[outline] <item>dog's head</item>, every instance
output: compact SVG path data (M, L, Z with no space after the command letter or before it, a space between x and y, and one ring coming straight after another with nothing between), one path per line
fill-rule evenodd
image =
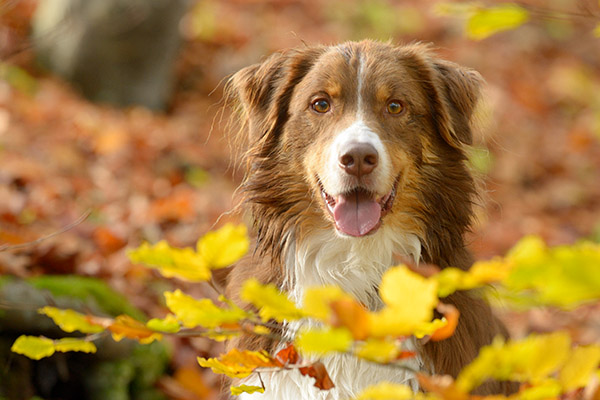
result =
M464 164L464 145L471 142L470 120L479 94L481 78L476 72L436 58L425 45L396 46L369 41L347 43L337 46L309 47L274 55L263 62L243 69L230 80L228 91L240 104L249 142L247 154L247 176L244 189L258 226L259 245L276 248L289 230L334 229L341 236L360 238L376 234L382 225L392 226L400 231L417 235L423 242L429 261L435 261L448 246L462 247L462 236L469 223L471 213L470 198L473 193L472 180Z

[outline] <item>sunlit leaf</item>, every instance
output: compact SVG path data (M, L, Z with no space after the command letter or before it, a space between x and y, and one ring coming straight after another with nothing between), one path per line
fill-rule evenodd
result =
M582 387L586 386L589 382L592 375L597 369L600 362L600 345L591 345L578 347L573 350L561 370L559 376L559 381L564 391L567 392Z
M439 303L437 307L437 311L443 314L446 321L445 325L439 328L434 332L430 335L430 340L435 341L439 341L444 340L448 338L453 335L457 327L459 319L460 313L457 308L450 304Z
M227 224L216 231L210 232L203 236L197 243L197 251L212 269L226 267L231 265L237 261L247 253L249 246L249 240L247 234L247 229L245 225L239 225Z
M240 296L245 301L250 303L259 309L259 315L265 321L273 319L279 322L301 319L304 315L284 293L282 293L272 284L263 285L257 280L253 278L244 282Z
M161 241L153 246L145 243L136 249L128 251L128 255L131 261L135 263L141 263L156 269L165 277L174 277L190 281L208 281L211 277L211 273L208 265L204 258L190 248L179 249L171 247L166 241Z
M545 379L542 381L538 382L534 385L526 387L519 391L518 396L518 400L541 400L556 399L560 397L561 391L561 386L556 380L552 379Z
M415 399L415 395L416 395L410 387L406 385L386 382L382 382L371 386L370 386L363 390L354 400L410 400Z
M556 332L548 335L531 335L520 341L511 341L504 343L499 337L490 345L482 348L475 360L461 371L456 381L457 387L467 393L488 379L507 380L536 383L545 379L550 374L556 371L568 357L570 346L570 338L566 332Z
M330 307L333 312L333 315L331 319L331 325L335 327L345 327L352 335L355 340L363 340L370 334L369 314L365 307L357 301L349 297L346 297L332 302Z
M355 353L358 357L371 361L379 363L387 363L396 359L400 353L398 346L395 341L370 338L358 346Z
M168 314L165 318L161 319L157 318L153 318L146 323L146 325L150 330L168 333L174 333L179 331L181 327L176 317L172 314Z
M457 268L445 268L433 278L438 282L438 296L445 297L458 290L467 290L482 286L490 283L502 281L510 274L512 263L503 260L498 258L490 261L484 261L476 262L468 271L464 271Z
M63 352L72 352L70 351L89 353L95 353L97 350L96 346L92 342L81 339L73 338L62 338L54 341L54 347L56 351Z
M126 315L120 315L115 318L114 322L106 328L111 331L113 339L116 341L120 341L124 338L133 339L138 341L143 344L147 344L152 342L155 340L162 340L162 336L161 334L149 329L142 323Z
M515 4L503 4L486 8L481 7L474 10L468 19L466 29L467 34L469 38L477 40L484 39L496 33L517 28L529 20L529 12L525 9Z
M71 333L69 332L79 331L83 333L98 333L105 329L101 326L90 323L86 316L75 311L68 309L62 310L54 307L46 306L38 310L39 313L46 315L52 319L63 331Z
M328 321L331 317L332 310L331 309L331 303L336 300L338 300L347 296L338 286L323 286L321 287L314 287L306 289L304 296L302 309L307 316L324 321Z
M257 392L260 393L264 393L265 389L263 387L259 386L239 385L241 386L231 386L230 388L232 396L233 395L239 395L243 393L249 393L249 394Z
M369 314L369 320L370 336L375 337L408 335L432 319L434 308L438 302L437 291L437 282L433 279L427 279L411 271L406 266L400 266L389 269L383 276L380 288L380 294L387 307L377 312Z
M50 339L43 337L38 337L22 335L14 342L11 348L11 351L25 356L31 359L38 360L52 355L55 351L54 342Z
M322 355L332 352L343 352L348 350L352 344L353 341L351 333L346 329L342 328L314 328L316 329L305 330L301 331L296 337L295 342L295 347L302 352L301 353Z
M255 369L261 367L268 367L277 366L277 364L266 352L248 351L241 351L237 349L232 349L227 353L222 355L218 358L211 358L207 359L199 357L198 362L203 367L211 368L213 372L220 374L224 374L230 377L239 378L247 377Z
M240 308L235 306L221 308L216 305L209 299L205 299L197 300L177 289L175 292L164 292L167 307L184 326L188 328L193 328L199 326L210 329L229 324L235 324L244 319L249 317L249 314Z

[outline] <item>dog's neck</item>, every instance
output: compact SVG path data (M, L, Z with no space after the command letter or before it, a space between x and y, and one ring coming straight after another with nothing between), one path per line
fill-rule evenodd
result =
M416 263L420 260L421 245L417 235L399 233L391 228L383 226L375 234L359 239L340 236L330 229L312 233L301 238L295 236L285 254L286 280L284 284L288 289L291 297L297 304L301 304L304 292L309 287L325 285L336 285L353 296L371 310L377 310L382 306L377 290L383 273L391 266L398 263L396 256L405 256Z

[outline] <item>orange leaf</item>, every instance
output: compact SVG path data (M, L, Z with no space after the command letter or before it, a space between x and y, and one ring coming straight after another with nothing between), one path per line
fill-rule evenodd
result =
M291 342L288 346L278 352L275 357L275 360L283 365L293 364L297 364L299 360L299 356L295 348Z
M155 340L162 340L162 335L149 329L142 323L126 315L121 315L116 317L114 321L106 328L111 331L115 340L118 341L125 337L130 339L134 339L143 344L148 344Z
M127 243L123 238L118 236L110 229L106 227L99 227L94 231L93 236L94 240L100 251L103 255L107 255L115 252L124 247Z
M315 382L314 386L322 390L327 390L332 389L335 385L331 380L329 376L323 363L318 361L308 366L299 368L300 373L305 376L309 376L315 378Z
M369 320L368 313L364 306L355 300L348 298L345 298L333 301L330 305L333 312L332 323L332 327L344 327L348 329L355 340L365 340L369 335Z
M436 308L438 312L442 313L446 319L448 323L444 326L435 331L431 336L429 340L436 341L440 341L446 339L454 334L457 326L460 314L457 308L449 304L439 303Z
M417 353L412 351L401 351L395 359L397 360L401 360L413 358L417 355Z

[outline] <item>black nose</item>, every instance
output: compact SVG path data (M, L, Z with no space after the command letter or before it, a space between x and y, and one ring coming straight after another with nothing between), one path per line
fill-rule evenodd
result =
M378 163L378 154L375 148L371 144L365 143L351 143L339 158L339 164L346 172L359 178L372 172L376 167Z

